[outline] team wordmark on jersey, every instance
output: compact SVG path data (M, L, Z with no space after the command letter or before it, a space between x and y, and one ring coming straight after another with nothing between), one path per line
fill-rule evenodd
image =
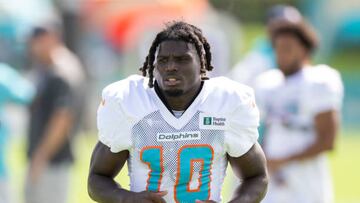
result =
M205 113L200 113L199 118L199 125L200 129L220 130L225 130L226 124L226 119L225 117L213 116L209 115Z
M200 140L201 138L201 132L199 131L187 131L189 132L184 132L166 133L157 133L157 141L160 142L178 141L193 140Z

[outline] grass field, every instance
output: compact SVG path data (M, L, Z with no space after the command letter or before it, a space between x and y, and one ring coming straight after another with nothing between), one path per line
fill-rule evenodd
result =
M329 155L334 182L336 203L360 203L360 158L356 156L360 155L360 129L358 130L345 130L338 139L337 146L334 152L330 153ZM77 158L73 170L71 182L70 195L69 203L93 203L88 196L86 187L89 162L92 149L96 142L96 137L92 135L83 135L77 137L76 143L74 148ZM15 203L22 203L23 185L26 169L26 164L24 148L24 139L18 137L13 139L9 147L10 150L8 159L10 166L11 181L15 198ZM261 24L249 24L244 29L243 52L249 50L257 36L263 35L265 31ZM353 67L359 60L358 54L345 53L332 58L330 64L340 68ZM120 183L124 186L128 186L129 182L127 171L123 171L117 178ZM223 194L225 201L231 193L228 185L225 183L223 190Z
M360 202L360 159L356 156L360 155L360 136L358 135L358 131L352 131L350 132L342 133L339 137L337 147L335 151L329 154L330 160L331 160L332 172L334 180L336 203L356 203ZM77 160L73 168L70 191L71 191L69 203L89 203L94 202L88 197L86 188L87 180L87 174L91 152L96 140L95 136L85 135L77 137L75 148ZM26 169L24 153L24 140L20 138L17 138L12 140L10 147L9 160L13 190L16 197L16 203L22 203L23 185ZM123 171L117 178L124 186L128 186L129 180L126 171ZM225 183L223 192L224 196L224 200L228 198L230 191Z

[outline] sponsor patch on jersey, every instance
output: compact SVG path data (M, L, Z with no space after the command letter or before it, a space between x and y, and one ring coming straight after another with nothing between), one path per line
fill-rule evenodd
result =
M157 133L157 141L160 142L165 142L178 141L195 140L200 140L201 138L201 132L199 131L186 131L188 132L184 132L166 133Z
M224 117L219 116L215 116L204 113L200 113L199 118L199 128L202 129L219 130L225 130L226 126L226 118Z

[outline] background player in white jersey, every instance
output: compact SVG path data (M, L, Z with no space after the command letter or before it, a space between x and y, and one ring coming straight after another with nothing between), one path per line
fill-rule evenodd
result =
M173 22L157 35L150 49L142 70L144 76L149 75L149 77L133 76L110 85L104 89L102 103L98 110L99 141L94 150L92 157L88 182L89 194L94 201L102 202L221 202L221 190L228 161L234 171L242 181L230 202L260 202L265 194L267 186L266 162L262 151L257 142L258 111L254 101L253 91L249 88L225 78L213 78L208 80L206 72L212 70L210 46L198 28L184 22ZM127 160L130 179L130 191L124 189L113 180Z
M266 72L258 77L256 86L257 99L265 124L265 130L263 146L267 159L270 179L269 190L264 202L285 203L327 203L332 202L332 189L330 176L327 166L325 152L333 149L339 123L339 115L343 94L343 87L339 72L325 65L310 65L310 59L311 55L318 43L316 35L308 24L302 18L297 19L274 21L269 27L273 46L275 50L279 69Z

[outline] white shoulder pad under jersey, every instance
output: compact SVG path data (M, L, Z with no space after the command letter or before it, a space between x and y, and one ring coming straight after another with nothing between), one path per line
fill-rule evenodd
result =
M317 65L306 70L306 77L312 82L312 86L310 86L311 94L313 99L310 107L313 114L315 114L329 110L340 110L342 105L343 95L343 85L341 77L338 71L326 65Z
M254 87L256 91L259 89L259 90L264 89L270 89L275 87L282 83L284 81L284 77L282 73L279 69L272 69L263 73L256 77ZM255 93L257 94L257 92Z
M102 101L97 112L97 123L99 134L99 140L110 148L111 151L115 153L124 150L128 150L131 146L131 130L132 124L138 118L148 114L153 110L147 92L147 79L138 75L134 75L122 80L109 85L102 91Z
M269 93L268 89L269 90L277 87L283 83L285 78L281 71L278 69L271 69L259 75L255 80L254 87L256 95L256 101L260 110L261 114L261 117L264 118L266 113L265 109L266 103L265 104L266 99L265 99Z
M227 152L230 156L239 157L245 153L257 142L258 134L257 128L259 124L259 113L256 105L252 88L223 77L217 77L206 81L207 85L206 95L204 98L204 104L201 110L214 115L226 115L227 123L225 134L225 144Z

